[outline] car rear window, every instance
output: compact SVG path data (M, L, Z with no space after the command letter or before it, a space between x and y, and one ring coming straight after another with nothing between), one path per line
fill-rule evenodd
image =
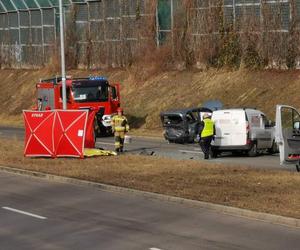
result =
M182 117L178 115L166 115L163 117L163 121L164 125L177 125L183 122Z

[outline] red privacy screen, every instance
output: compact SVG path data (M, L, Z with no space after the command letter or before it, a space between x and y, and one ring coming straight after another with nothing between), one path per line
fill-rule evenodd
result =
M86 131L87 124L94 120L95 113L91 112L89 116L89 110L52 110L48 111L23 111L25 126L25 144L24 155L30 157L77 157L84 158L84 149L86 134L90 141L93 136L93 130ZM93 142L88 145L94 146ZM92 119L92 121L88 120Z

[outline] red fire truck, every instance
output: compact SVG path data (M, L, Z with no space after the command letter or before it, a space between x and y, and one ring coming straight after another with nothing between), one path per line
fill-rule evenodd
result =
M66 85L67 105L67 109L98 109L95 119L95 133L97 136L111 134L111 119L113 115L117 113L117 108L120 107L120 83L110 84L105 77L72 78L67 76ZM56 109L63 109L62 94L62 77L56 77L49 79L42 80L36 85L37 91L37 110Z

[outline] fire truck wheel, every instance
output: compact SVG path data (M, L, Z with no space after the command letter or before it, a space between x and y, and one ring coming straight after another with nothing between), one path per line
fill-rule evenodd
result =
M100 129L96 118L94 121L94 130L95 138L99 137L100 133Z
M105 137L109 135L108 130L107 128L103 126L99 126L99 130L98 137Z
M113 135L112 128L108 128L106 132L108 136L112 136Z

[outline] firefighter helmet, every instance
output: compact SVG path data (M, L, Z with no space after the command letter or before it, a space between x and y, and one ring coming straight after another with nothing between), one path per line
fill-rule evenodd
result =
M123 110L120 106L117 110L117 112L122 112L123 114Z

